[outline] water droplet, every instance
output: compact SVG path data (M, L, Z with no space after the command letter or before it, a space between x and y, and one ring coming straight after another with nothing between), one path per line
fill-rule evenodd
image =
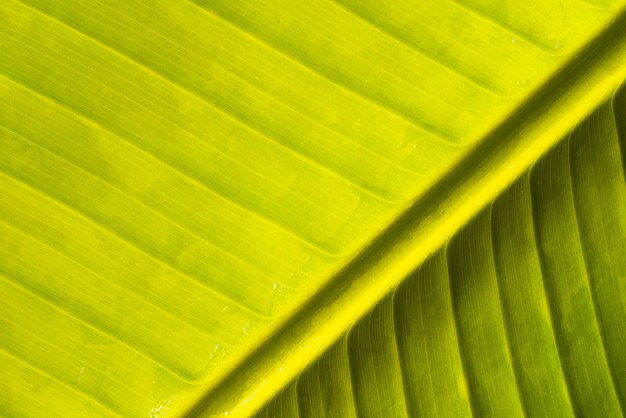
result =
M516 42L516 38L514 36L511 40L512 43L515 43Z
M150 410L149 417L152 418L157 418L163 413L165 414L172 404L172 401L176 399L174 398L169 398L161 401Z
M216 354L220 347L220 345L221 344L217 343L214 348L214 349L210 354L210 360L213 360Z

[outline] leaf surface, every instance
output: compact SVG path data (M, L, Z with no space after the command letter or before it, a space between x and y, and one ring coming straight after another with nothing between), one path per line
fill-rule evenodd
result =
M317 395L312 381L319 379L317 370L325 366L351 378L323 380L326 394L349 387L355 392L352 401L360 416L440 416L622 416L626 398L623 336L626 331L626 302L624 246L626 242L626 192L615 120L624 116L607 102L475 217L442 248L409 275L393 293L383 300L336 344L265 407L259 416L288 401L285 394L296 389L302 408L280 416L307 416L307 410L316 409L318 416L341 416L350 406L327 403ZM350 364L336 360L336 351L344 348ZM624 90L614 100L624 100ZM598 203L589 200L589 196L598 196ZM600 226L610 221L611 229Z
M624 405L624 315L624 189L623 172L625 151L623 94L579 124L626 79L626 17L622 0L504 1L487 0L358 2L350 0L276 1L3 0L0 4L0 221L0 414L11 416L155 416L197 414L250 415L282 389L264 412L270 416L319 415L328 409L343 417L393 411L394 416L487 413L540 414L544 411L609 415ZM527 201L508 191L512 204L497 196L521 175L513 189L543 199ZM556 151L528 172L529 167L557 142ZM544 355L527 357L528 347L542 347ZM548 329L545 312L560 318ZM605 147L596 146L595 137L613 141ZM563 271L572 278L561 292ZM538 381L552 389L536 394ZM474 215L495 199L492 210ZM489 364L481 362L492 347Z

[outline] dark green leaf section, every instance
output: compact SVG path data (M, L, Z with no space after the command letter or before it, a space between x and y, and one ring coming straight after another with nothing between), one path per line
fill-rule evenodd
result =
M417 389L405 392L409 413L413 416L436 416L440 411L449 410L457 416L466 417L471 416L466 382L462 372L461 358L459 354L457 337L450 295L450 284L445 256L444 252L438 252L415 273L413 278L404 282L399 288L394 298L397 336L400 357L402 360L405 386ZM437 387L432 383L436 381Z
M626 87L622 87L621 91L616 95L614 103L615 114L616 124L618 128L618 136L620 143L622 159L622 163L624 168L625 175L626 177L626 118L620 115L626 114Z
M512 364L515 370L525 370L517 374L520 396L524 399L532 399L533 403L527 403L527 413L531 416L572 416L572 409L561 365L543 282L539 255L536 249L528 175L519 181L493 205L491 213L493 242L498 243L492 249L498 277L507 278L499 281L498 293L501 301L503 322L508 325L507 334L510 343Z
M574 131L478 215L365 317L345 336L267 405L258 415L270 417L409 416L421 417L446 416L621 417L626 409L626 187L623 166L626 98L623 89L586 119Z
M305 378L301 380L302 383L297 385L298 395L298 404L300 416L313 418L324 415L337 418L344 417L348 418L357 416L353 398L347 344L345 338L335 345L317 362L304 372Z

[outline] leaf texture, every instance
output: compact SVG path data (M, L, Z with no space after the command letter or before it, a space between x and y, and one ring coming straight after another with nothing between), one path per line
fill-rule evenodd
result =
M492 166L476 164L476 172L493 184L455 189L447 179L461 175L461 167L503 150L528 165L625 78L624 0L581 1L475 0L360 2L349 0L228 0L4 0L0 2L0 358L0 416L159 416L214 412L249 415L380 300L385 301L312 369L317 380L284 391L269 415L318 414L330 405L348 416L388 410L399 416L451 406L460 414L479 411L478 399L468 406L469 382L455 379L459 368L480 387L484 407L496 409L519 414L527 408L511 381L515 356L501 343L518 338L520 345L549 338L530 327L515 338L501 329L517 319L503 316L486 327L480 325L509 303L527 307L527 298L508 301L493 285L510 263L480 263L495 254L486 241L460 240L449 249L471 248L471 258L448 258L428 264L437 277L469 276L466 283L421 290L438 302L423 311L421 325L397 320L415 314L384 295L405 275L403 270L373 268L376 260L389 258L387 251L372 251L372 244L402 227L401 217L426 195L459 197L466 206L457 217L436 209L423 225L452 233L474 213L477 199L497 193L525 168L520 163L501 177ZM568 394L598 394L612 378L617 393L594 405L612 412L624 386L613 365L625 358L619 342L624 305L620 263L623 183L616 177L594 189L611 167L601 150L581 148L545 168L570 174L545 184L539 174L529 180L530 193L544 196L565 190L571 177L574 204L567 207L558 193L543 207L533 203L533 236L547 235L541 251L552 255L539 266L546 283L528 290L530 299L545 289L551 309L563 316L563 328L553 327L556 339L546 358L535 359L538 376L569 381L570 367L553 365L555 359L605 371L568 388ZM328 290L355 261L379 279L373 290L340 313ZM486 348L480 334L499 343L489 370L502 370L503 387L452 349L455 341L470 351ZM424 389L436 402L403 401L408 380L437 375L449 390ZM441 335L430 373L407 351L417 337ZM263 376L228 384L265 349L289 353L254 369ZM271 338L295 327L322 336L270 347ZM434 329L452 291L455 310L441 324L465 324L467 332ZM552 289L564 268L574 277L567 293ZM559 239L554 234L557 207L570 226ZM514 125L513 134L535 141L527 149L501 133ZM493 222L494 213L473 222L477 237ZM559 349L582 339L591 347L588 355L573 346L566 356ZM425 239L421 253L425 257L443 242ZM622 155L626 155L623 117L612 122L620 128ZM536 274L537 264L509 274ZM317 300L320 317L305 317ZM611 131L601 120L589 132ZM618 115L626 106L623 97L614 99ZM577 412L580 400L561 401ZM575 328L579 307L586 321ZM378 398L365 395L376 384ZM594 239L575 241L577 232ZM521 251L516 240L508 252ZM372 366L361 370L355 360ZM492 399L501 388L507 395ZM224 392L226 401L212 402ZM330 395L328 381L337 382Z
M616 121L624 119L622 104L626 97L623 90L597 110L491 204L486 207L441 249L415 270L392 294L384 299L345 336L256 415L277 417L320 416L336 417L349 416L547 416L621 417L626 403L626 358L623 341L626 330L626 186L620 153L624 132L618 134ZM334 376L320 375L320 370L335 369ZM343 393L343 402L331 401ZM297 409L292 394L297 393Z

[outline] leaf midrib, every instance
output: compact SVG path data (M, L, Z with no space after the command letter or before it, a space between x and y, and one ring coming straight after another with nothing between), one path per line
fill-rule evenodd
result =
M378 237L331 278L325 286L289 316L276 333L246 357L244 361L223 373L226 377L219 386L198 394L202 399L189 407L189 415L204 416L226 412L247 415L257 409L351 327L359 318L393 290L414 268L447 243L447 239L533 165L535 161L563 138L572 127L610 95L626 77L626 10L622 10L605 30L589 43L532 95L513 111L505 121L482 139L425 193L413 203ZM242 382L255 382L249 388L241 390Z

